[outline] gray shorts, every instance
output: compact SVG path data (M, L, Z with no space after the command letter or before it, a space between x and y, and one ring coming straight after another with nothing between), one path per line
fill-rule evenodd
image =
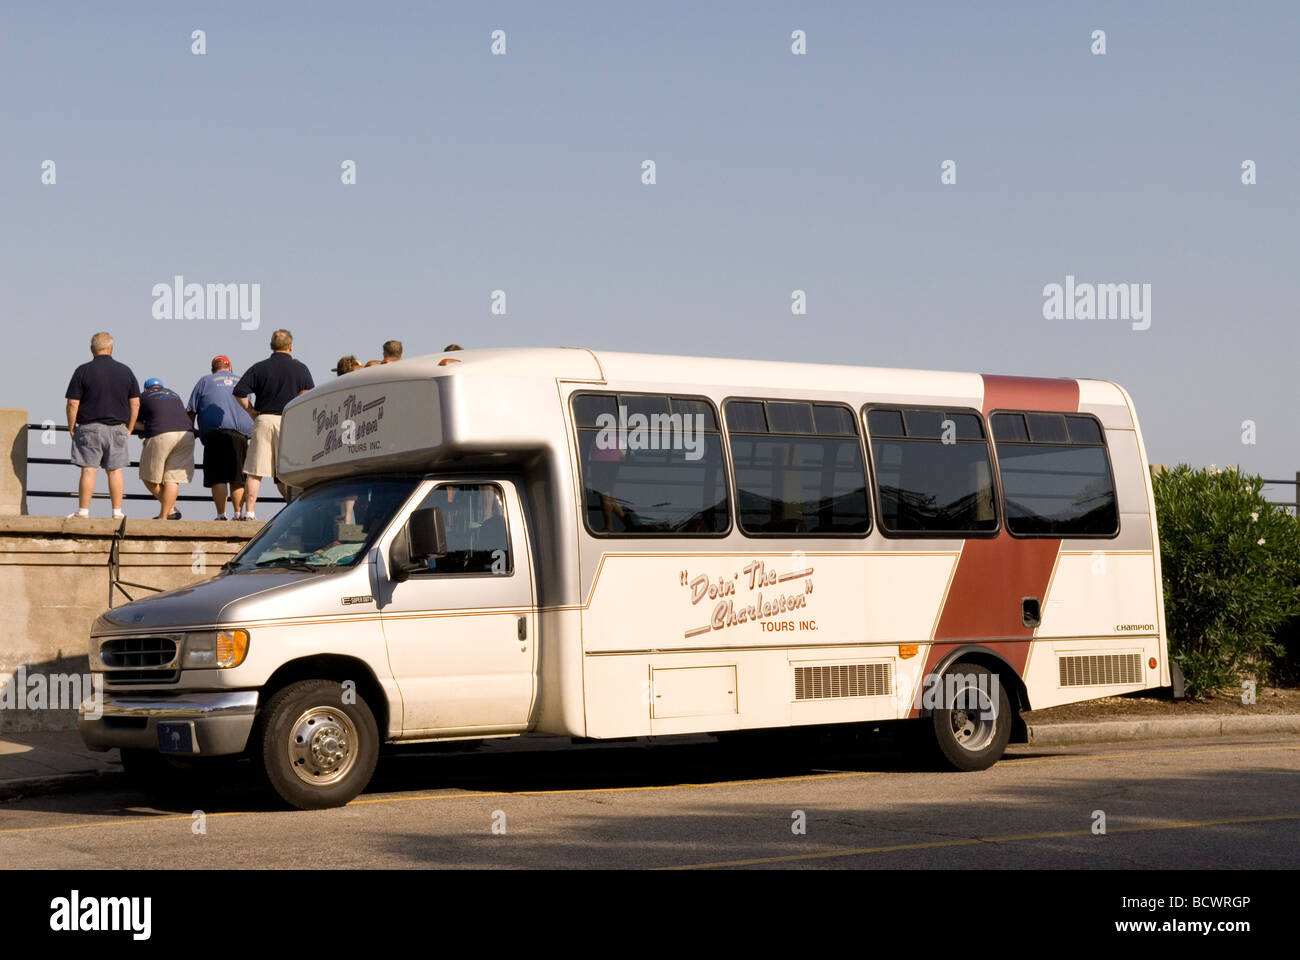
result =
M71 462L79 467L112 470L125 469L130 463L125 424L111 425L99 423L84 423L76 426L72 441Z

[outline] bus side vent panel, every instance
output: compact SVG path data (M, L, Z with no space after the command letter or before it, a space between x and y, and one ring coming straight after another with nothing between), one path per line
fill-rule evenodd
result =
M893 691L892 666L888 663L855 663L798 667L794 668L795 701L881 696L891 695Z
M1059 656L1058 661L1060 687L1136 684L1144 682L1142 654L1137 653L1106 654Z

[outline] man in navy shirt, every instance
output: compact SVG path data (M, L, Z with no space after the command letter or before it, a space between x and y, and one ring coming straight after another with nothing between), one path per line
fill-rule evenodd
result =
M230 359L223 354L212 358L212 373L197 382L190 395L187 411L198 432L204 451L203 463L204 485L210 488L217 513L216 520L226 520L227 484L236 519L243 519L245 486L244 467L249 439L253 425L251 417L233 396L233 390L239 380L232 373Z
M92 360L76 368L65 393L67 422L72 440L71 462L82 468L78 489L79 509L71 517L88 517L97 471L101 466L106 471L114 518L122 518L123 480L122 469L130 463L126 439L134 429L140 406L138 382L129 367L113 359L113 338L108 332L98 332L91 339Z
M275 466L278 455L281 414L290 400L315 386L308 367L291 357L293 339L289 330L279 329L273 333L270 344L272 352L267 359L257 362L247 370L233 390L234 398L254 417L252 434L245 463L245 518L255 520L255 506L262 477L275 477ZM276 483L283 497L288 495L285 486L276 477ZM249 401L250 394L255 395L255 401Z
M180 520L182 515L174 508L180 484L192 481L194 465L194 438L190 421L184 403L176 393L165 388L161 380L153 378L146 381L140 400L140 431L145 440L139 467L140 480L161 504L158 519Z

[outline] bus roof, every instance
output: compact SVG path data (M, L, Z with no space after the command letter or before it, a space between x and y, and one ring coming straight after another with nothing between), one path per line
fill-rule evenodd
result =
M868 400L986 407L994 396L1024 398L1026 408L1055 409L1034 404L1034 397L1050 397L1068 388L1079 408L1113 412L1102 419L1109 426L1131 427L1128 397L1120 387L1107 381L989 376L974 373L810 363L608 352L579 348L490 348L418 356L358 370L326 381L292 401L286 409L278 475L292 484L369 469L427 469L439 449L465 452L523 450L538 438L556 435L554 413L558 384L618 385L619 389L742 396L801 395L813 400L847 394Z

